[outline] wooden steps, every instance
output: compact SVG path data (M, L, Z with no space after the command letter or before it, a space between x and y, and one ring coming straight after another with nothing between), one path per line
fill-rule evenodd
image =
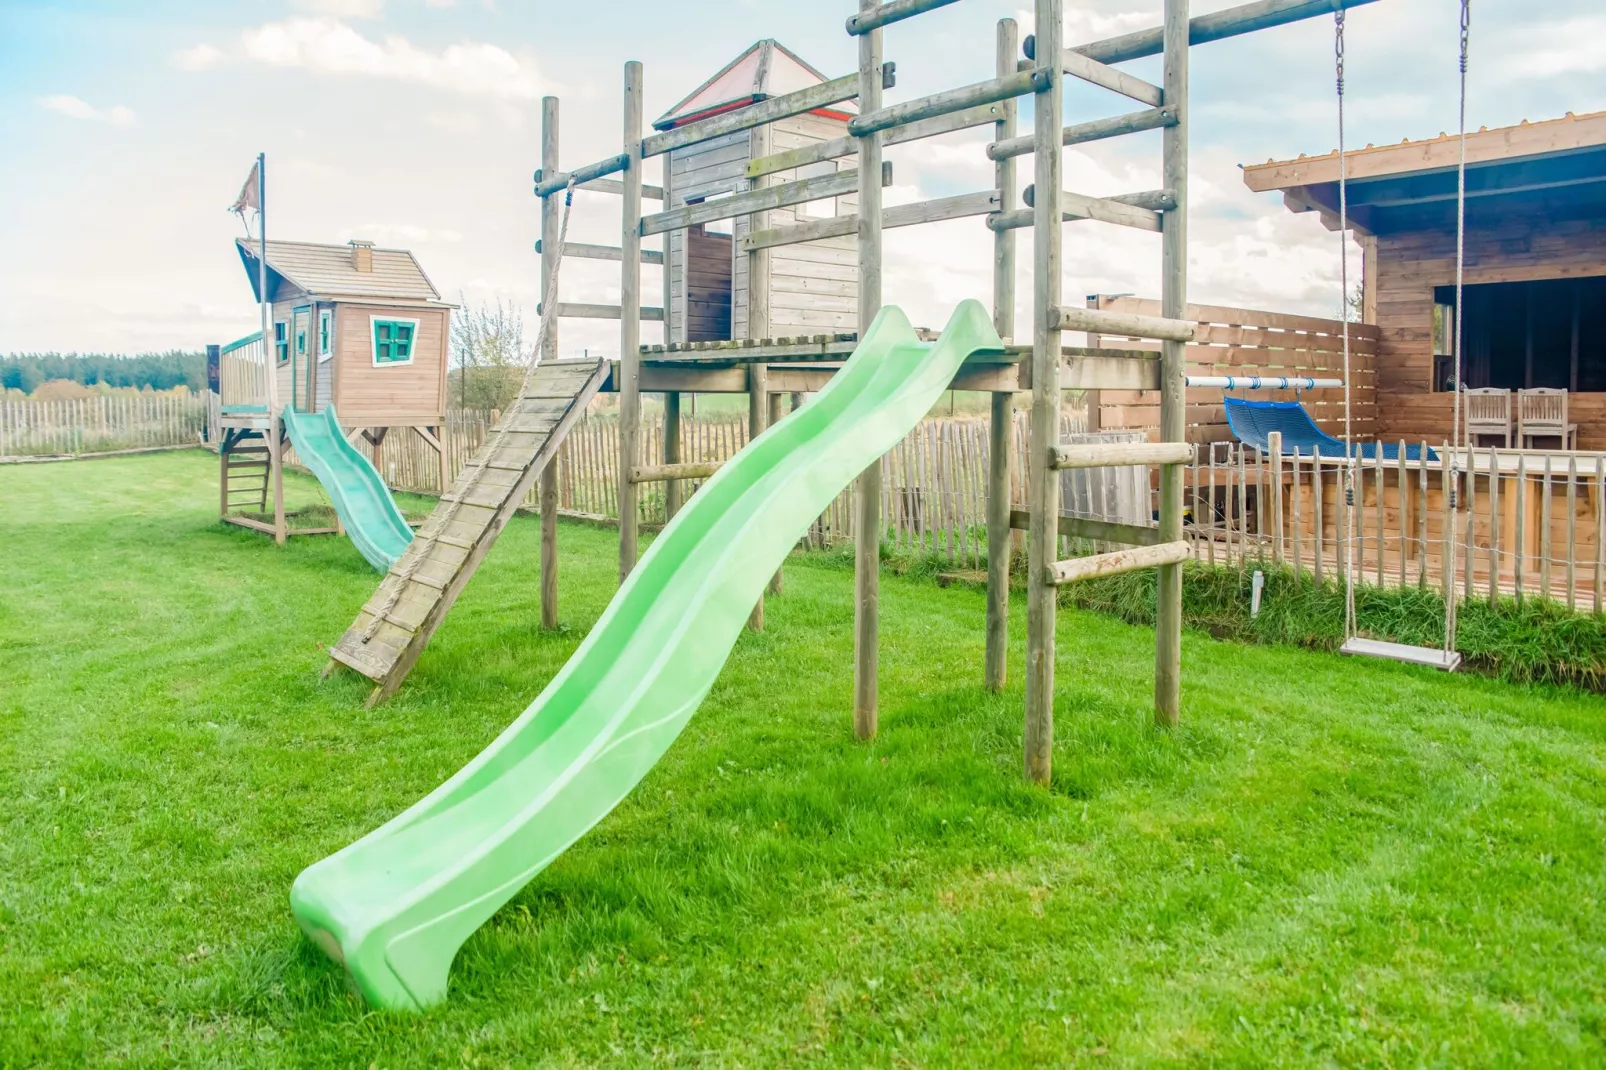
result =
M350 667L377 683L367 705L373 706L394 693L516 509L525 500L543 469L555 460L561 443L606 379L609 365L606 361L570 360L545 362L534 370L522 393L465 468L330 653L333 661Z

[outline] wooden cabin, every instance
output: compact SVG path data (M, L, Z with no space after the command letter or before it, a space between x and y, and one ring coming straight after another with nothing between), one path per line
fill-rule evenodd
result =
M1577 423L1579 449L1606 450L1606 126L1606 111L1471 133L1466 138L1466 184L1463 373L1467 389L1548 387L1568 390L1569 419ZM1364 320L1378 328L1376 364L1376 436L1442 442L1452 439L1454 372L1455 274L1458 138L1443 136L1346 152L1349 222L1363 249ZM1245 183L1254 191L1280 191L1291 212L1317 212L1331 230L1339 227L1337 153L1245 167Z
M395 427L436 428L442 423L445 410L451 306L444 301L410 251L375 248L372 242L354 240L343 246L269 240L267 254L267 295L272 304L271 345L279 401L301 411L316 412L333 402L343 427L377 430ZM236 247L256 299L259 248L256 242L237 238Z
M740 254L738 246L751 224L746 216L671 232L665 276L666 340L670 342L720 341L857 330L857 255L852 235ZM754 188L746 172L749 160L845 136L853 105L844 103L670 151L665 162L665 211ZM755 43L658 119L654 128L663 131L826 81L827 77L777 42L766 38ZM846 195L766 212L765 226L781 226L850 214L856 211L856 195ZM853 157L810 164L762 178L768 184L815 177L855 166ZM755 296L750 273L761 279Z

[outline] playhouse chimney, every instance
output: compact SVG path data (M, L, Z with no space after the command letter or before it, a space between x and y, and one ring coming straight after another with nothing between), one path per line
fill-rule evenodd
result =
M352 248L352 262L355 271L362 273L371 273L373 269L372 254L374 242L354 239L348 243Z

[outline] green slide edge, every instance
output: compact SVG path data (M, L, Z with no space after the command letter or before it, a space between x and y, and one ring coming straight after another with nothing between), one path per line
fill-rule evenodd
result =
M290 892L292 911L304 933L345 968L370 1004L383 1009L422 1009L446 998L450 963L465 940L555 858L611 811L660 759L707 695L770 577L832 499L906 435L942 396L967 356L1003 349L982 304L966 300L956 310L937 343L921 343L900 309L884 307L845 366L812 400L755 439L707 482L651 545L574 654L525 711L463 769L395 819L300 873Z
M282 414L289 437L299 459L314 473L329 495L346 532L362 556L377 572L388 572L410 544L414 534L376 468L342 433L333 404L318 413L303 413L286 406Z

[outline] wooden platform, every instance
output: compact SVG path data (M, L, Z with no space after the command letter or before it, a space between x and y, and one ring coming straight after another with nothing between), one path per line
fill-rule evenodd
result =
M554 462L561 444L599 389L609 367L605 361L549 361L537 367L521 394L462 472L339 641L329 650L333 661L348 666L377 682L369 706L387 698L401 683L475 570L547 465Z
M1462 654L1454 651L1446 652L1438 648L1421 647L1357 637L1348 640L1341 646L1340 652L1347 655L1379 658L1406 663L1426 666L1448 672L1454 672L1461 664Z

